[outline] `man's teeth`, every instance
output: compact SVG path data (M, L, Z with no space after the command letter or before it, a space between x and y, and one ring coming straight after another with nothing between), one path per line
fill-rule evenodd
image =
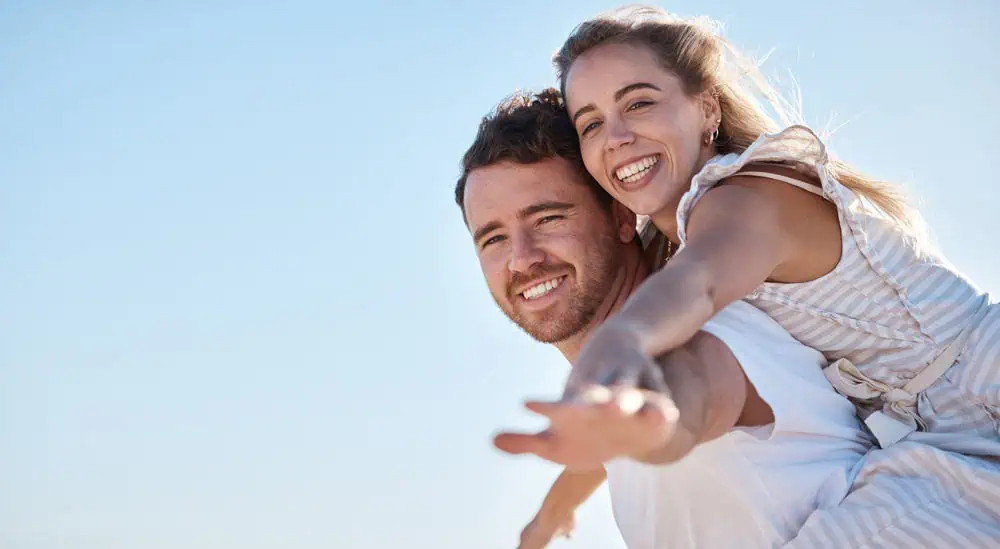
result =
M534 286L522 292L522 296L526 299L530 300L532 299L536 299L550 292L555 288L558 287L562 280L562 277L553 279Z
M616 177L621 181L627 183L632 183L641 179L650 168L658 162L658 157L654 156L650 156L629 164L615 171Z

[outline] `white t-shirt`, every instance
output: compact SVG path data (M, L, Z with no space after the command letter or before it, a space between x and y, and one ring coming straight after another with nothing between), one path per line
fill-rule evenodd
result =
M722 310L702 328L727 344L761 397L772 408L776 423L765 427L738 428L717 439L701 445L679 462L655 467L623 458L606 464L615 520L629 549L749 549L778 547L793 537L813 510L837 505L846 494L856 465L873 444L860 428L853 405L833 390L821 371L826 362L820 353L799 343L767 315L745 302L736 302Z

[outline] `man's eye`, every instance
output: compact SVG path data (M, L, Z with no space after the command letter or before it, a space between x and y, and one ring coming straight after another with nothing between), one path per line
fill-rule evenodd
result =
M494 244L502 241L505 238L501 235L497 235L490 238L483 242L482 247L484 248L492 244Z
M542 224L547 223L558 220L563 219L563 216L559 215L548 215L550 216L541 217L543 218L539 219L538 224Z

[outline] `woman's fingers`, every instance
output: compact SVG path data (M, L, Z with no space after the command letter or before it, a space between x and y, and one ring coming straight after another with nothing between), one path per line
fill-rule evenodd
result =
M500 450L507 453L515 455L530 453L545 458L545 455L551 454L551 438L548 431L543 431L535 434L508 432L501 432L494 437L494 445Z

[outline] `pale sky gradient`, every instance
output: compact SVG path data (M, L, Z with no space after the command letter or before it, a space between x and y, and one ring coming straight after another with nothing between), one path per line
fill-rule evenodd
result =
M512 548L557 470L534 460L504 457L489 446L490 434L500 427L539 424L519 409L522 398L557 394L567 367L558 352L533 342L508 323L489 298L452 193L458 162L482 115L514 88L539 88L554 83L549 57L576 23L617 3L578 0L453 3L285 1L70 2L15 0L0 3L0 349L0 547L7 549ZM707 14L722 20L735 44L759 54L777 48L765 72L798 76L809 122L851 121L832 141L836 153L874 175L906 182L919 199L946 254L980 286L999 292L996 129L1000 126L1000 4L994 1L766 2L678 0L666 6L683 15ZM577 538L554 548L621 549L604 490L582 510Z

